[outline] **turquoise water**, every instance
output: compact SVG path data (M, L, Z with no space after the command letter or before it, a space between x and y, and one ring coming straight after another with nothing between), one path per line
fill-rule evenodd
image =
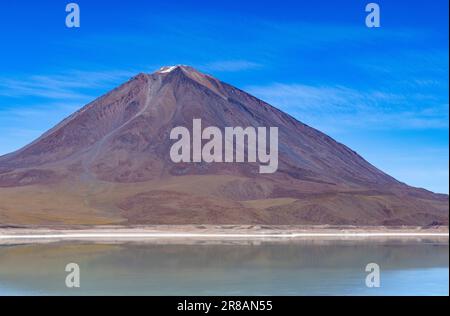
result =
M449 248L448 239L439 242L422 240L368 241L309 241L275 242L197 243L180 245L174 244L129 243L119 244L63 243L0 246L0 295L94 295L98 294L113 295L449 295ZM80 288L70 289L65 286L65 265L72 262L80 266ZM368 289L365 284L367 263L377 263L381 270L381 287Z

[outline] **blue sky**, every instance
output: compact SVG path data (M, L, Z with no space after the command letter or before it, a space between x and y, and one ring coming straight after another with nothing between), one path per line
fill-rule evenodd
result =
M29 1L1 2L0 7L0 154L11 152L30 142L72 112L140 72L152 72L164 65L188 64L247 91L280 108L306 123L321 130L355 150L380 169L409 184L448 194L449 163L448 36L448 1L375 1L381 6L381 27L376 29L365 27L365 5L370 1L233 1L164 1L136 0L120 1L84 0L76 1L81 9L81 26L78 30L65 27L65 6L69 1Z

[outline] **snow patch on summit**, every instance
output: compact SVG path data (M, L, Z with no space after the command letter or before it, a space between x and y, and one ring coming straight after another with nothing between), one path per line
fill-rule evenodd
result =
M179 66L165 66L159 69L161 70L157 71L160 73L168 73L176 69Z

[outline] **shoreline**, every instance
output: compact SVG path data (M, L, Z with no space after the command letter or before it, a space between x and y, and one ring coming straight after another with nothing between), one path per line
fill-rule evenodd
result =
M449 228L445 226L428 228L418 227L391 227L377 226L363 227L341 226L320 226L238 225L153 225L151 226L136 226L132 227L120 226L100 226L88 227L84 226L60 227L0 227L0 244L8 244L14 241L24 243L68 241L140 241L181 240L185 239L200 240L294 240L307 239L311 240L322 239L392 239L422 238L433 239L449 239Z

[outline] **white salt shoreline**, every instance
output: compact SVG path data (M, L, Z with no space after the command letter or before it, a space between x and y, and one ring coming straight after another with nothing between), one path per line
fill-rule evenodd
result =
M448 227L425 228L417 227L342 227L320 226L264 226L242 225L202 225L198 226L192 225L155 225L153 226L142 226L132 227L118 226L67 228L31 227L25 228L0 228L0 242L12 241L31 242L41 240L45 241L74 240L109 240L113 241L128 240L180 240L185 239L208 240L260 240L271 239L275 240L310 239L342 239L383 238L449 238Z
M82 239L121 239L158 238L222 238L220 239L235 238L289 238L316 237L449 237L449 233L352 233L345 232L341 233L303 233L281 234L188 234L142 233L89 233L67 234L51 234L37 235L33 234L25 235L0 235L0 239Z

